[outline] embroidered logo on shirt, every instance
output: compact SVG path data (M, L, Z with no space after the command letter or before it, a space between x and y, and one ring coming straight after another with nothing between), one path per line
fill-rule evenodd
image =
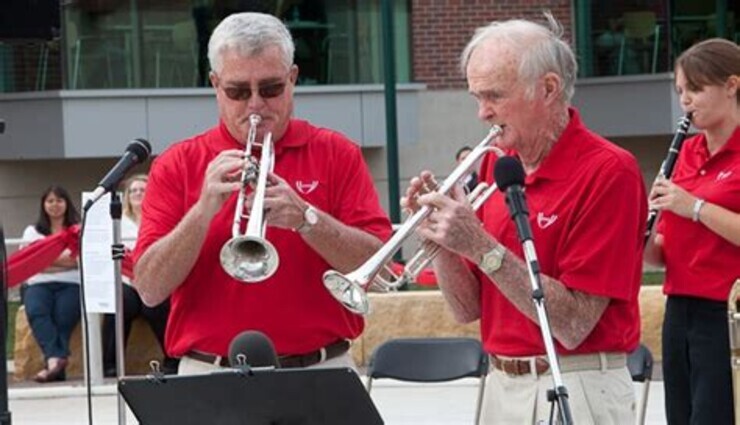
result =
M552 225L557 220L558 216L557 214L553 214L549 216L545 216L543 212L539 212L537 216L537 220L538 226L542 229L544 229Z
M716 179L716 181L720 181L725 179L731 176L733 172L732 170L728 171L721 171L717 174Z
M314 191L317 187L318 186L318 182L319 181L315 180L310 182L296 181L296 188L300 193L305 194L309 194Z

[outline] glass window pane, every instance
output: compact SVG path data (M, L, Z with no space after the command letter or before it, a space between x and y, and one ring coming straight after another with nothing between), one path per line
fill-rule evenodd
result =
M79 0L66 3L63 9L63 30L65 45L66 86L73 89L148 87L194 87L208 85L207 45L211 32L222 19L230 14L245 11L256 11L273 14L283 20L293 35L296 47L295 60L300 69L299 84L338 84L381 83L383 78L380 0L124 0ZM394 2L397 78L400 82L409 82L411 69L410 56L409 1Z
M699 41L713 37L721 37L740 42L740 31L736 19L740 3L736 1L658 0L641 0L604 2L593 0L576 0L576 29L581 77L640 74L672 71L674 60L680 53Z
M27 0L3 0L0 15L0 92L18 92L40 90L58 90L61 86L60 47L60 30L59 3L55 0L38 0L31 2Z
M577 18L578 46L581 70L581 77L641 74L664 72L668 69L668 44L667 40L668 14L668 0L647 0L606 2L591 0L577 0Z

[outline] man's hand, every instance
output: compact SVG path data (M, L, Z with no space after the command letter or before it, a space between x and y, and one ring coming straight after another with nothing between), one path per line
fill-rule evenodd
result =
M438 185L432 173L424 170L419 176L412 179L404 197L401 201L401 206L411 213L415 213L421 207L426 205L432 208L432 212L417 229L417 233L421 238L439 245L448 250L464 256L475 261L478 250L478 245L471 242L478 241L482 243L490 239L486 233L466 197L462 186L456 184L447 196L436 191Z
M210 162L207 167L201 193L198 201L203 213L206 217L211 218L219 211L223 204L233 192L241 189L241 172L246 162L244 151L233 149L223 151Z
M301 226L304 220L304 212L308 206L307 202L301 198L289 184L284 179L273 173L268 174L267 187L265 192L264 215L267 224L275 227L287 229L295 229ZM247 198L246 207L250 212L254 201L254 191Z

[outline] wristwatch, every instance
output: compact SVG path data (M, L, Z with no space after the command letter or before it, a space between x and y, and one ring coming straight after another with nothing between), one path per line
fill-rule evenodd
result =
M304 210L303 217L303 221L300 226L295 229L296 232L304 234L311 230L312 227L318 223L319 217L317 209L313 206L307 203L308 207Z
M478 267L487 275L489 275L501 268L506 251L503 245L497 244L493 249L483 254L480 259L478 263Z

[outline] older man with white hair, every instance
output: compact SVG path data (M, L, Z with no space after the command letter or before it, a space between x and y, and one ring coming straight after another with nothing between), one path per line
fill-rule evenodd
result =
M477 100L479 118L489 124L504 127L496 146L521 161L526 174L525 185L532 229L542 273L542 285L563 379L567 390L575 424L624 424L634 422L634 396L625 354L636 348L641 334L637 298L640 283L643 234L646 220L646 195L641 173L633 156L587 129L570 103L577 71L575 57L569 45L560 38L562 30L549 13L547 26L524 20L497 21L477 31L462 54L462 65L471 95ZM516 424L539 423L548 419L551 405L546 394L553 384L522 249L502 193L495 193L476 214L457 191L450 197L437 193L424 193L434 176L426 172L413 179L402 202L405 207L434 206L434 211L418 229L419 235L444 247L433 262L441 289L458 320L466 322L480 319L482 341L495 369L489 374L483 418L485 423ZM483 159L480 175L491 183L496 154L490 154Z

